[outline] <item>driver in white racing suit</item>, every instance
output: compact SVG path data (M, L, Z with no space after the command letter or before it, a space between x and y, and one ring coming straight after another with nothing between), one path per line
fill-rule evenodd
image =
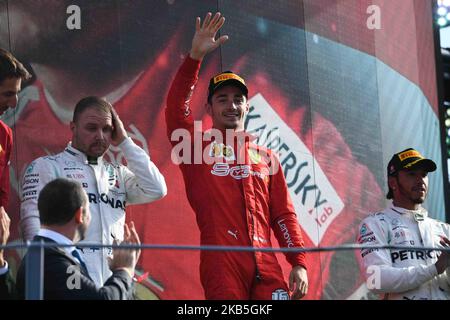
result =
M72 140L64 151L54 156L47 156L36 159L27 168L22 181L21 200L21 231L25 240L32 240L34 236L38 234L40 227L39 214L37 206L37 201L40 190L49 182L60 177L72 179L81 183L88 196L92 219L85 238L81 243L111 244L115 241L119 242L123 239L125 216L125 208L127 204L139 204L151 202L160 199L166 195L167 190L164 178L144 150L137 146L127 134L122 123L114 109L107 101L96 97L87 97L79 101L74 112L73 121L70 125L72 132ZM112 252L111 248L102 249L94 246L87 248L82 248L83 258L91 277L100 288L111 274L108 264L107 258ZM117 146L121 150L127 162L127 166L109 163L102 158L111 144Z
M359 244L381 246L385 245L406 247L399 249L362 249L360 263L368 289L374 292L384 294L385 299L418 299L422 300L437 299L450 299L450 252L429 250L412 250L407 247L446 248L450 247L450 225L428 217L428 211L421 206L426 197L428 189L428 172L436 171L436 165L431 159L426 159L416 150L410 148L394 155L390 161L387 170L389 191L386 198L393 199L392 204L384 210L369 216L363 220L360 226L358 240Z

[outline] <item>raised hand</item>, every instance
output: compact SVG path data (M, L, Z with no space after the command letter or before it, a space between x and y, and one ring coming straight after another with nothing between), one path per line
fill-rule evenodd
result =
M126 223L125 226L125 234L124 241L129 244L133 244L137 245L141 244L139 237L135 228L134 222L132 221L131 220L129 227ZM140 249L134 249L136 262L139 260L140 253Z
M132 278L134 275L135 267L140 255L140 249L130 249L115 248L113 251L113 258L109 260L109 265L111 270L117 270L121 269L126 271ZM131 222L129 227L126 223L124 229L124 239L121 244L140 245L140 240L137 233L133 222Z
M204 19L204 20L202 25L200 17L196 17L196 30L192 42L192 47L190 53L191 58L197 60L202 60L204 56L215 49L226 41L228 40L228 36L224 35L217 39L215 39L217 33L223 25L226 19L218 11L212 18L212 14L208 12Z
M116 111L113 107L111 110L112 114L112 119L113 129L111 139L111 143L113 146L117 146L124 141L127 137L128 136L123 124Z
M450 267L450 252L448 252L442 251L438 258L437 262L435 264L438 274L439 274L443 273L446 269ZM445 237L441 237L440 244L445 248L449 248L450 246L450 241L449 239Z

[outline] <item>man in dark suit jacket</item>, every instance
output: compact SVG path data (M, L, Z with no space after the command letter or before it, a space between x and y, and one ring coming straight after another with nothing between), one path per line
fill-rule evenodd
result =
M114 250L110 266L113 274L105 283L103 287L97 288L87 272L78 250L74 245L69 247L50 247L44 249L44 299L93 299L108 300L127 299L132 297L132 280L136 263L139 256L139 250ZM41 229L33 241L48 243L55 243L71 245L83 239L91 219L87 195L79 183L65 179L56 179L47 184L39 194L38 205L41 223ZM17 275L17 289L20 299L25 297L25 269L28 253L22 262ZM141 244L132 221L129 227L125 224L125 235L123 243L134 244Z

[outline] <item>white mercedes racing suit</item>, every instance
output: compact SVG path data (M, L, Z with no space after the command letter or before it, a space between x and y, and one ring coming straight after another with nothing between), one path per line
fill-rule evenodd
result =
M56 178L67 178L75 180L81 183L88 195L91 214L91 222L86 234L85 243L112 244L114 239L121 241L124 235L125 207L128 204L148 203L166 196L167 190L164 178L144 150L139 147L128 137L118 146L127 161L127 167L122 165L114 165L105 161L100 157L95 164L89 163L85 154L73 148L70 143L64 151L54 156L47 156L36 159L27 168L22 181L21 200L21 217L20 226L23 237L27 240L31 240L39 232L40 224L37 203L39 193L46 184ZM99 288L111 275L106 258L112 253L111 248L102 249L94 247L83 249L83 257L91 277Z
M386 299L420 299L424 300L433 299L450 299L450 268L438 276L435 264L440 252L429 250L411 250L407 249L362 249L360 261L368 288L376 293L384 293ZM413 211L391 205L391 206L381 212L373 214L364 219L360 225L359 231L358 242L365 245L388 245L397 246L442 248L439 242L442 235L450 239L450 226L445 223L429 218L427 211L423 208Z

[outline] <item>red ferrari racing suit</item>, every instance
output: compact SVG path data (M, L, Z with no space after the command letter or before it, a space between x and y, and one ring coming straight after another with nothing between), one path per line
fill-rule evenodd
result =
M9 197L9 164L12 145L12 132L10 128L2 121L0 121L0 206L3 206L6 211Z
M282 247L303 247L303 240L294 209L281 168L270 150L252 143L248 134L243 144L235 143L235 139L224 139L224 144L206 137L205 133L195 129L194 122L189 106L189 101L198 77L201 62L192 59L188 56L178 71L170 88L167 101L166 118L168 137L176 149L180 139L170 137L176 130L183 128L189 137L202 136L201 155L208 153L215 161L203 161L194 163L198 150L195 145L198 140L190 141L189 150L183 149L183 159L187 152L194 152L179 165L183 175L188 200L195 213L200 231L202 245L245 246L252 246L256 248L271 248L271 227ZM202 251L200 259L200 277L207 299L288 299L287 287L279 264L274 254L269 252ZM306 266L305 253L287 253L286 257L292 266ZM244 162L239 161L241 155Z

